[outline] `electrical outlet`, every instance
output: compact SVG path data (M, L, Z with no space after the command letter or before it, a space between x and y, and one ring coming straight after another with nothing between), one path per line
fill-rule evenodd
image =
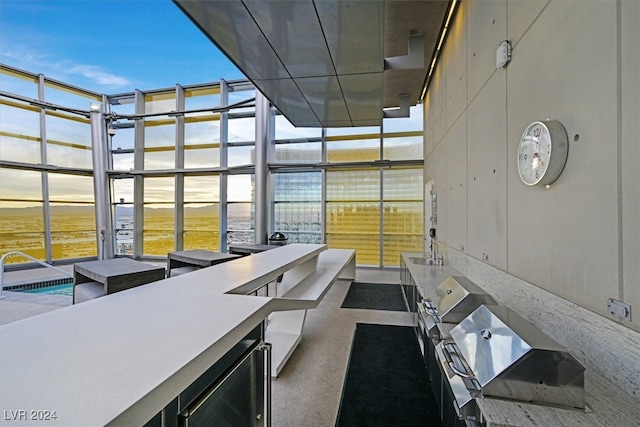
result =
M631 306L623 302L610 298L607 302L608 310L610 314L617 316L626 320L631 320Z

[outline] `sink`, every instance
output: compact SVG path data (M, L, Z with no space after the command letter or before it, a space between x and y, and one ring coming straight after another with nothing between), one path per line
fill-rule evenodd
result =
M438 265L438 264L436 260L432 258L416 257L410 257L409 260L411 263L421 265Z

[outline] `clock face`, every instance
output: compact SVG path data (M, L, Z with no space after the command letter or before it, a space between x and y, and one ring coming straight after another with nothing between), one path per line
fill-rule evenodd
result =
M518 171L523 182L531 187L538 184L548 185L555 181L562 171L566 162L568 145L566 134L563 126L558 121L549 121L545 122L535 121L528 126L521 137L518 153Z
M541 122L535 122L528 126L521 138L518 156L518 169L522 180L528 185L535 185L543 178L549 163L552 149L550 135L546 126Z

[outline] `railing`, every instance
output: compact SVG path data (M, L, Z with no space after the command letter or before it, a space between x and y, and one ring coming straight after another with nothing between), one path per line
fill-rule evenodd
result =
M16 255L21 256L39 264L44 267L49 268L61 273L67 277L73 278L72 274L61 269L53 266L37 259L21 252L17 251L13 251L5 254L0 258L0 299L4 298L3 292L4 274L4 262L7 257Z

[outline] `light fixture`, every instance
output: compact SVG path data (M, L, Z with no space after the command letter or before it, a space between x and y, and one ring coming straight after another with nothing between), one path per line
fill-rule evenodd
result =
M508 40L504 40L500 43L496 53L496 67L499 69L504 69L511 60L511 54L512 50L510 42Z
M449 25L453 14L457 4L459 0L452 0L447 16L445 23L440 34L437 47L435 52L433 56L433 60L423 87L422 92L420 96L419 102L423 102L426 94L427 88L429 84L436 63L439 56L440 50L446 36Z

